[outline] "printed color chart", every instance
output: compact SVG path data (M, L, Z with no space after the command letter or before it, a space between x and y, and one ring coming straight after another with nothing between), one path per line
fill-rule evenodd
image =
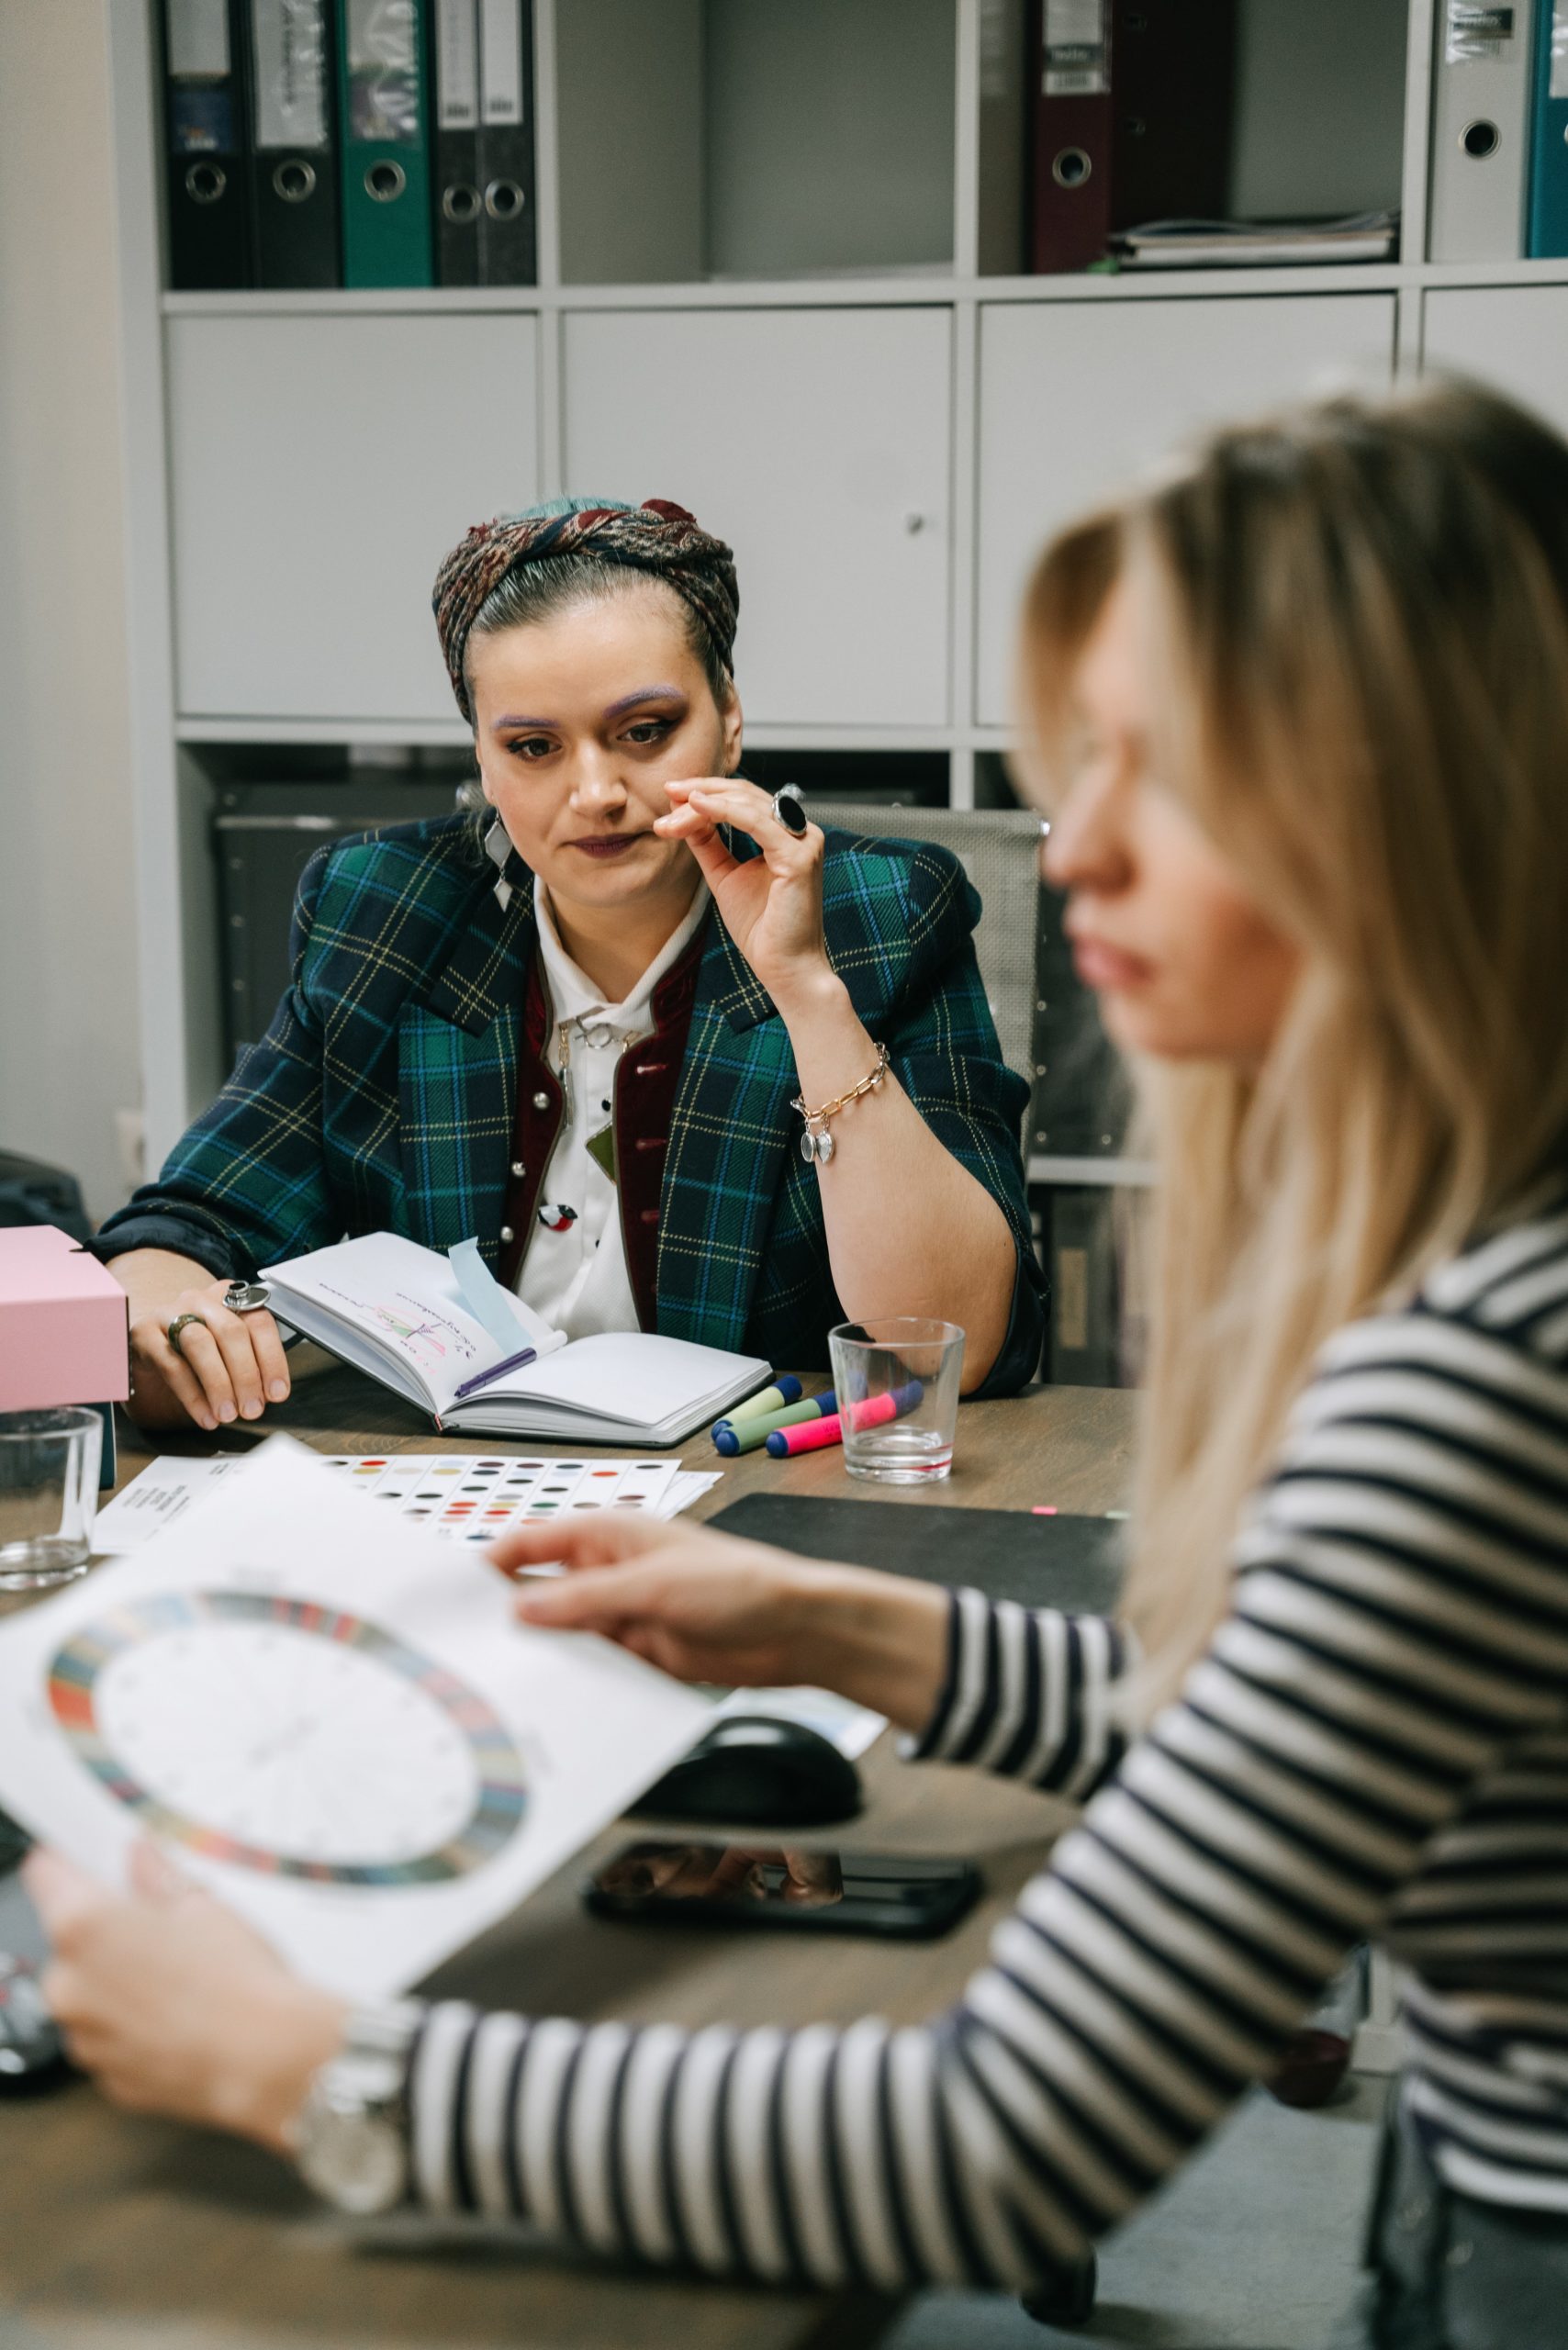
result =
M504 1456L499 1454L385 1456L324 1456L326 1462L356 1490L450 1539L487 1542L521 1524L605 1510L671 1516L690 1497L677 1489L678 1461Z

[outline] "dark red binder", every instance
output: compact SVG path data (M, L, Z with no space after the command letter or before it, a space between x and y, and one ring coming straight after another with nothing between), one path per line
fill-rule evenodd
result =
M1114 119L1112 141L1111 228L1124 231L1161 218L1219 219L1227 216L1236 59L1237 0L1115 0L1112 37L1114 53Z
M1113 0L1030 0L1028 62L1031 140L1031 263L1036 274L1082 270L1105 256L1112 227L1114 101L1112 92Z

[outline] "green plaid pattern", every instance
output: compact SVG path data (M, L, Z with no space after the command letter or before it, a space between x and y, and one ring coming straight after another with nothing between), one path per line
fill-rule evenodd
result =
M104 1225L96 1245L104 1257L147 1245L175 1248L224 1275L245 1274L351 1235L388 1228L440 1251L476 1234L491 1266L497 1262L513 1123L524 988L537 937L528 876L514 856L505 908L468 818L456 817L372 833L319 851L304 872L295 909L292 981L263 1041L241 1055L227 1085L175 1147L159 1177ZM833 1286L816 1176L798 1157L793 1057L782 1020L716 916L710 921L663 1177L657 1277L659 1330L701 1343L754 1351L778 1364L824 1362L826 1331L844 1315ZM1003 1208L1018 1249L1011 1327L985 1393L1011 1392L1034 1375L1044 1333L1044 1282L1031 1241L1018 1137L1028 1089L1002 1062L972 951L979 901L952 856L934 845L828 833L823 916L830 956L870 1034L888 1042L892 1069L935 1133Z

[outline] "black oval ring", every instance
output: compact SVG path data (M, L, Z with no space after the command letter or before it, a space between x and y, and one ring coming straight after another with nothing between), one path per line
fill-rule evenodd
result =
M788 831L798 837L807 831L809 820L804 809L799 788L791 784L783 787L773 795L771 805L775 819Z

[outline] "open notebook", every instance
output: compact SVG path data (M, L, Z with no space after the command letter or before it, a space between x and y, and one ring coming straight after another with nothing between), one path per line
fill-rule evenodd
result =
M425 1409L442 1430L656 1447L674 1444L771 1380L771 1367L763 1360L642 1332L598 1335L568 1342L493 1283L494 1301L517 1322L512 1341L505 1343L474 1312L449 1259L397 1236L379 1233L343 1242L265 1270L274 1311L283 1322ZM532 1345L538 1357L464 1400L457 1389L500 1360Z

